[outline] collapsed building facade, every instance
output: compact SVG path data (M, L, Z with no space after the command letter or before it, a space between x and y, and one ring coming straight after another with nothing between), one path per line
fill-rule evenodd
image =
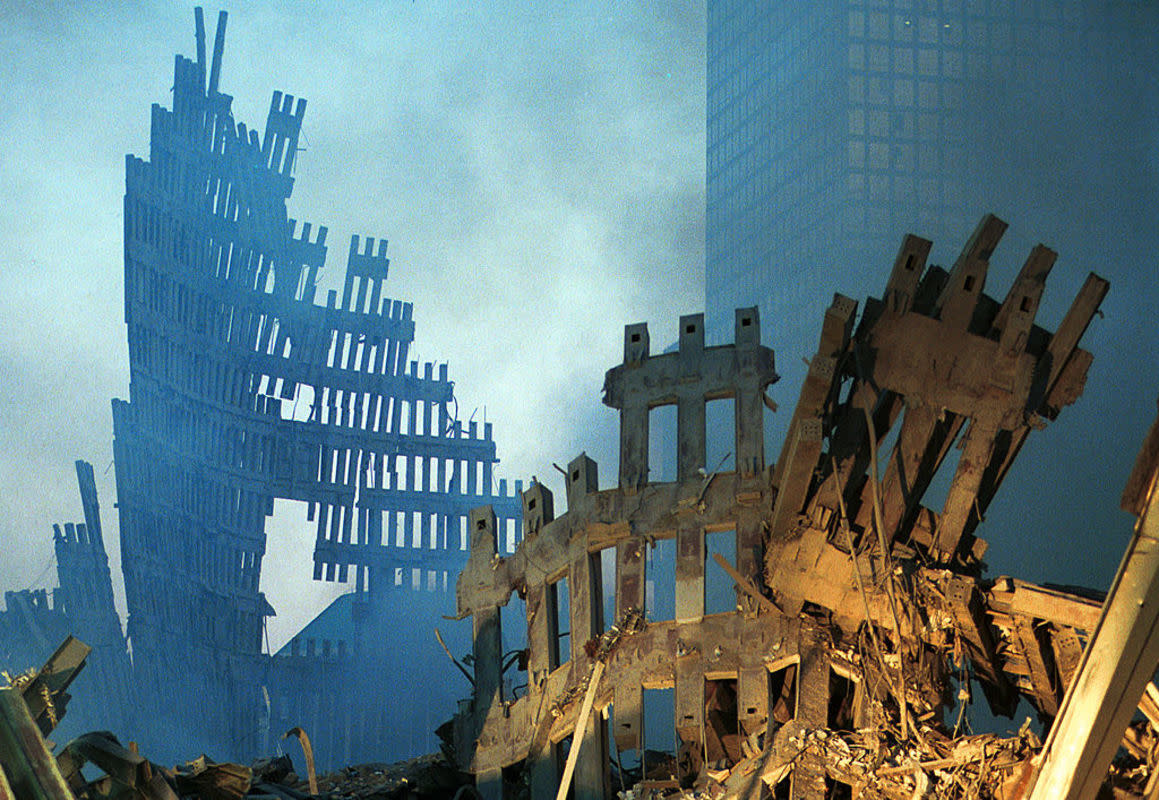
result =
M906 236L881 298L867 300L858 321L856 303L838 294L822 319L820 338L778 459L768 466L763 445L765 390L776 378L773 350L761 345L757 309L738 309L733 344L705 348L703 316L681 317L677 352L652 356L645 324L625 327L623 363L607 373L604 399L620 416L619 486L599 491L595 463L583 455L567 468L567 512L555 519L551 492L535 484L523 494L524 541L512 556L497 554L494 515L487 507L472 511L470 560L456 587L459 613L473 622L474 698L454 720L457 757L471 769L484 796L554 797L562 780L578 798L606 798L635 784L638 790L701 789L707 796L801 798L1017 797L1026 787L1040 743L1025 724L1016 736L966 735L961 719L976 685L993 713L1010 717L1024 698L1047 725L1057 714L1101 615L1101 597L982 575L986 545L977 528L1027 436L1080 397L1092 356L1077 345L1109 287L1092 273L1053 335L1034 321L1055 253L1036 246L1002 301L982 293L989 260L1007 225L991 215L982 220L950 271L926 264L931 242ZM1150 723L1126 730L1126 759L1112 775L1116 796L1139 796L1154 771L1155 693L1141 699ZM705 404L719 397L734 397L736 470L706 473ZM677 406L677 480L663 484L649 480L649 410L666 405ZM646 587L664 584L648 573L648 552L666 539L675 541L674 618L646 619ZM735 587L735 609L706 614L706 580L716 563ZM518 661L503 658L501 619L527 630L528 651ZM675 748L663 754L649 752L648 724L676 731ZM648 693L669 690L674 697L669 719L643 713ZM940 470L951 472L944 505L934 509L922 504ZM736 563L705 557L720 536L731 541ZM517 598L526 601L526 620L501 612ZM613 582L615 609L610 617L601 586ZM525 668L527 675L505 681L505 670ZM625 754L641 766L624 768Z
M442 657L430 627L450 606L450 586L466 559L466 515L471 507L488 503L517 536L520 499L492 474L497 458L490 425L458 420L447 364L418 363L407 358L415 333L411 304L386 297L387 241L351 237L343 286L314 301L327 250L327 230L287 216L306 100L274 92L263 133L233 119L230 96L219 90L227 15L219 17L210 61L201 9L196 9L196 60L176 56L171 110L153 105L149 160L127 156L124 207L124 286L130 365L129 401L113 401L117 485L128 621L138 705L152 710L137 721L139 735L165 758L206 749L245 758L270 750L271 738L293 725L307 726L327 764L415 755L396 751L397 732L441 707L449 714L455 700L449 687L422 697L393 688L370 663L419 674ZM350 583L352 591L326 610L325 634L298 637L273 659L262 652L264 618L275 613L259 588L267 525L276 499L298 500L316 531L313 579Z

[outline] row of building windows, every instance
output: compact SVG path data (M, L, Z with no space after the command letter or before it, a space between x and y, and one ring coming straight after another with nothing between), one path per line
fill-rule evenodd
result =
M856 138L848 142L848 165L855 170L866 169L883 172L890 171L898 175L927 174L950 174L963 167L965 159L965 149L959 146L932 141L916 144L905 142L872 141Z
M904 175L874 174L852 171L847 176L848 199L851 205L856 206L867 203L872 207L894 204L905 208L905 215L912 214L910 210L915 203L924 206L954 205L961 200L965 186L960 180L937 176L916 178Z
M893 110L881 108L851 107L848 113L848 135L855 138L886 139L892 142L961 142L964 136L964 120L962 114L954 111L939 112L916 112L912 110Z
M989 25L1019 25L1035 31L1075 24L1080 18L1080 5L1076 0L972 0L964 6L957 0L943 0L939 2L913 2L909 0L895 0L892 3L849 2L848 31L851 38L958 45L964 41L977 43Z
M963 92L962 84L958 81L918 81L851 74L848 80L848 99L851 104L880 107L917 108L927 111L933 111L943 108L955 108L960 106Z

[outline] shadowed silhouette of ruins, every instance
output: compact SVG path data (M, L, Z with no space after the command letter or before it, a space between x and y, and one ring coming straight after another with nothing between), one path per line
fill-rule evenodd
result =
M86 730L105 729L126 735L132 727L132 704L129 698L130 661L120 621L114 604L112 582L104 544L97 491L92 465L79 459L75 464L84 522L52 525L58 589L35 588L4 592L4 610L0 612L0 664L14 677L43 663L69 634L80 637L93 651L76 686L79 695L70 707L70 713L61 730L66 737Z
M434 743L398 741L397 730L431 714L448 716L457 686L409 693L388 677L397 669L415 674L447 665L430 628L452 604L446 589L466 561L466 513L473 507L491 503L516 537L521 501L492 475L497 455L490 424L462 423L450 410L454 390L446 366L407 360L415 332L411 304L385 297L386 240L351 238L343 287L315 305L317 279L326 259L326 228L300 224L286 214L306 102L275 91L263 133L233 119L230 96L219 91L227 14L219 16L211 60L207 60L204 16L196 9L197 60L176 56L171 110L153 104L149 159L127 156L124 207L125 316L130 354L130 400L113 402L122 557L139 708L137 733L162 760L205 750L220 758L244 758L268 751L287 725L303 725L314 739L321 764L402 757ZM263 620L274 612L258 585L274 498L302 501L316 530L313 579L351 583L352 588L273 660L262 653Z

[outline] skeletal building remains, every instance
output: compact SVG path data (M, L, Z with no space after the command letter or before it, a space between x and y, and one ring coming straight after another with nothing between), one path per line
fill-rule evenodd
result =
M97 688L89 699L82 697L74 705L67 729L73 731L96 728L127 732L132 723L130 695L130 662L122 627L114 603L112 582L104 544L97 490L92 465L79 459L75 464L84 522L52 525L58 587L51 592L41 588L5 592L5 610L0 611L0 661L7 669L19 671L37 666L71 633L91 642L92 656L80 686Z
M306 101L274 92L263 133L233 119L230 96L220 91L226 15L221 12L209 60L202 13L196 9L196 60L176 56L171 110L153 105L149 159L127 156L124 207L124 286L130 365L130 400L113 402L122 558L136 683L141 705L154 709L137 732L164 758L207 749L242 759L268 750L271 720L306 725L328 758L350 761L412 755L390 751L395 731L441 700L453 706L449 688L424 697L398 690L367 665L375 653L410 653L404 669L418 673L440 655L428 624L400 625L400 620L435 620L449 602L448 586L466 560L465 519L470 508L488 502L515 531L520 500L492 475L497 455L490 424L462 423L450 409L454 389L446 366L407 360L415 332L411 304L386 297L387 241L352 236L342 291L332 290L316 305L316 287L327 253L327 228L297 223L287 212ZM316 530L313 579L351 583L354 595L329 609L331 638L298 640L275 660L262 653L263 620L274 613L259 586L268 520L277 498L302 502Z
M1100 616L1101 598L1012 579L982 577L986 544L976 530L1026 438L1080 396L1092 355L1077 345L1107 291L1107 282L1091 274L1053 335L1034 321L1055 254L1041 245L1033 249L1003 300L982 293L990 257L1007 225L986 215L949 271L926 264L931 242L905 236L882 297L858 304L838 294L823 317L820 338L776 464L766 464L762 434L766 389L776 378L773 350L761 345L757 309L738 309L732 345L705 347L703 315L681 317L677 352L652 356L645 324L625 327L624 362L607 373L604 400L621 416L618 487L598 491L595 463L583 455L568 465L566 514L554 519L552 495L537 483L523 493L523 543L510 557L496 554L495 517L487 507L472 511L470 559L457 584L458 613L473 620L475 692L453 725L458 758L473 771L484 797L517 795L511 770L525 766L532 798L552 797L562 779L579 798L607 798L620 788L697 788L708 796L802 798L1016 797L1025 788L1039 743L1025 725L1017 736L965 735L961 716L975 684L994 713L1010 716L1024 697L1047 724L1055 717ZM705 402L734 397L736 470L706 473ZM677 480L667 483L649 481L649 410L666 405L677 406ZM640 619L650 585L647 552L665 539L675 541L674 618ZM1151 727L1127 732L1133 767L1116 764L1115 791L1137 797L1154 768ZM501 612L516 596L526 601L526 623L528 651L518 663L501 653ZM719 566L735 589L735 610L706 614L706 584ZM644 711L649 693L673 689L673 717L658 722ZM677 732L673 753L649 753L649 723ZM735 563L705 556L720 536L735 543ZM526 690L508 691L503 671L526 666ZM614 617L601 607L614 562ZM932 499L939 471L950 484L943 503ZM622 766L628 750L644 763L634 774Z

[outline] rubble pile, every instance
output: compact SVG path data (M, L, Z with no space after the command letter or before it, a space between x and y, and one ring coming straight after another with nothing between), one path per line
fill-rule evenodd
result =
M245 766L199 757L171 770L104 732L84 734L58 750L46 740L68 708L68 690L90 649L70 636L41 669L12 677L0 692L0 800L275 800L475 797L490 800L687 798L765 800L1077 800L1159 798L1159 690L1151 682L1159 656L1159 605L1159 550L1159 419L1148 435L1120 504L1138 520L1120 571L1107 595L986 575L979 523L1026 437L1080 397L1092 356L1077 346L1108 286L1092 274L1054 334L1033 321L1054 254L1036 247L1002 302L981 293L989 258L1006 224L986 215L950 271L924 265L931 243L906 236L882 298L870 298L858 321L857 304L837 294L823 321L820 340L779 458L767 466L764 453L765 390L776 378L772 350L762 345L757 308L738 309L734 344L706 348L702 314L682 317L677 351L652 356L646 325L626 326L623 363L607 373L604 400L621 414L619 486L600 491L596 463L582 453L565 470L568 510L556 519L551 491L536 481L522 496L523 539L513 553L500 555L498 517L490 505L472 509L467 527L471 555L456 585L457 619L471 619L472 653L462 661L474 694L441 729L445 753L396 764L367 764L317 776L310 740L301 728L290 729L304 752L305 778L282 756ZM677 405L677 481L649 480L649 409ZM706 405L724 397L735 403L734 469L706 471ZM966 711L975 702L1009 719L1027 702L1046 732L1040 742L1028 717L1015 734L972 733ZM671 691L671 752L649 746L646 694ZM527 649L505 652L501 610L517 595L527 614L506 622L526 629ZM922 504L935 476L953 449L961 450L941 509ZM713 580L728 602L708 607ZM656 552L666 543L674 555L666 563Z
M66 690L83 668L91 649L70 635L42 668L15 675L3 674L8 686L0 689L0 800L251 800L430 800L455 797L459 791L474 792L471 778L456 769L441 753L392 764L366 764L315 777L309 740L300 730L295 730L306 756L307 777L298 776L288 755L260 759L249 766L232 763L218 763L204 755L170 769L145 759L133 742L124 747L112 733L101 731L86 733L68 742L54 755L55 745L47 739L64 715L70 697ZM85 777L96 770L99 777Z
M985 574L987 545L979 526L1025 441L1081 397L1093 355L1079 346L1110 285L1091 273L1053 332L1035 320L1057 255L1043 244L1032 248L1005 296L984 293L992 255L1008 226L985 214L949 269L927 264L932 242L905 235L882 294L860 303L837 294L821 320L818 342L776 461L765 459L765 412L777 408L765 390L778 379L773 350L762 343L759 308L737 308L733 343L707 346L703 314L681 316L675 347L654 355L646 323L625 326L623 361L606 372L603 401L619 414L619 465L613 487L601 489L595 462L582 453L565 471L566 512L556 517L552 492L537 482L523 493L523 539L514 553L500 553L493 510L474 509L469 523L471 556L457 583L457 617L473 619L474 692L454 721L455 756L488 800L523 796L509 774L521 769L531 798L690 797L814 800L892 798L1087 800L1097 796L1159 797L1155 740L1159 710L1147 685L1159 660L1158 613L1137 598L1159 591L1159 557L1148 544L1159 537L1159 431L1151 432L1121 505L1139 521L1118 595L1049 586ZM1013 718L1025 701L1048 733L1041 743L1026 724L1014 736L974 735L966 723L968 705L981 703L995 717ZM728 466L708 463L709 404L731 402ZM647 609L641 628L612 652L573 644L601 642L608 619L622 619L625 609ZM504 625L526 626L528 649L512 678L502 646ZM653 436L653 409L676 406L675 437ZM649 693L670 692L671 712L645 714ZM526 606L526 619L500 613L517 595ZM660 480L655 466L675 456L675 479ZM672 752L650 752L672 732ZM1148 719L1127 728L1136 708Z
M860 786L860 798L896 798L931 797L951 799L1006 797L1005 788L1020 779L1040 744L1029 730L1009 739L989 734L949 739L930 728L923 731L923 738L902 742L875 729L853 732L835 731L823 728L812 730L792 723L782 728L769 747L747 756L722 775L710 773L703 795L712 798L748 796L757 780L773 788L790 773L793 763L810 756L825 763L829 772L846 784Z
M431 754L393 764L370 764L348 767L333 773L319 777L318 784L321 795L343 800L430 800L434 798L452 798L464 787L468 787L462 796L475 797L472 778L459 771L441 754Z

